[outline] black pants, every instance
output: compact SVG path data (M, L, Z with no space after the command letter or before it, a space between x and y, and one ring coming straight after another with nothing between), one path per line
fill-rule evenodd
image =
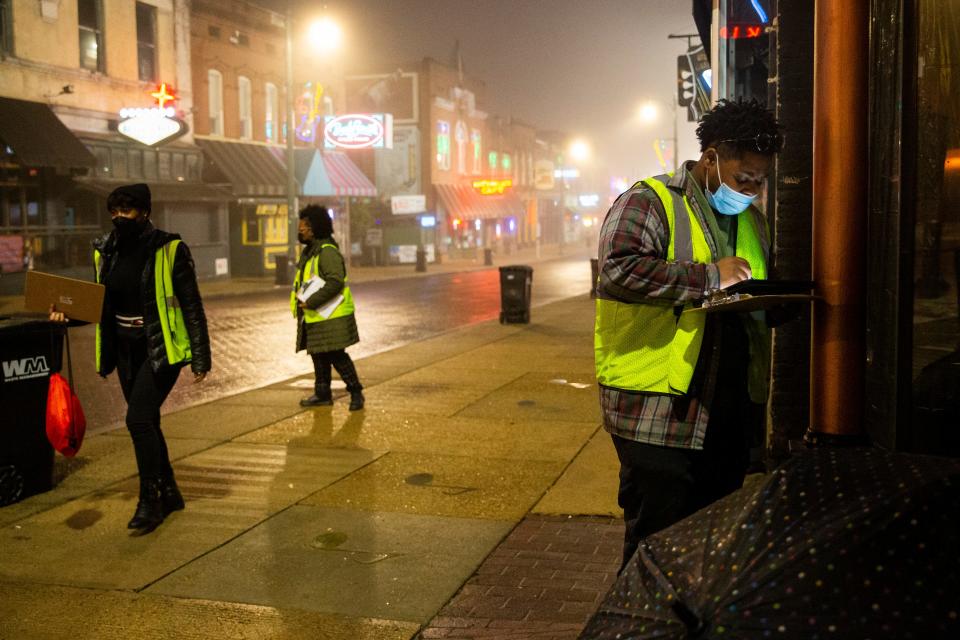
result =
M172 473L167 446L160 428L160 408L175 384L181 367L165 369L158 373L154 372L147 358L146 340L142 330L134 330L129 333L121 333L118 337L118 352L117 371L123 394L127 404L126 424L132 438L139 472L141 479L156 478Z
M352 359L344 349L334 351L311 353L315 374L315 386L329 385L331 381L331 365L336 370L347 387L348 391L360 391L362 388Z
M621 570L625 567L643 538L665 528L741 487L748 469L751 434L763 415L763 406L750 402L747 388L746 335L738 331L739 327L725 328L723 336L725 341L718 367L718 383L710 408L710 415L702 451L651 445L613 436L613 441L621 464L618 503L623 509L626 528Z

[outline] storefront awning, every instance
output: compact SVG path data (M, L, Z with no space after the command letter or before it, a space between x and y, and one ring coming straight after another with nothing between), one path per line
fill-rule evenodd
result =
M13 150L20 162L27 166L66 169L94 167L96 163L95 157L59 119L47 105L4 97L0 99L0 139Z
M346 154L340 152L320 151L315 149L299 148L295 150L296 177L301 186L301 195L319 197L365 196L372 197L377 195L376 187L350 159ZM286 166L284 149L272 148L274 155Z
M213 185L201 183L157 182L148 182L152 201L157 202L225 202L235 199L230 190L230 185ZM78 187L107 197L116 187L131 182L121 180L83 179L76 179L75 183Z
M493 195L481 195L473 187L465 185L443 184L435 184L435 188L448 216L452 216L467 220L504 218L514 216L519 216L525 214L525 208L518 198L513 194Z
M285 196L287 180L285 165L279 161L269 146L263 145L218 140L195 138L195 142L203 151L208 161L231 185L234 197L251 196L267 196L278 197Z

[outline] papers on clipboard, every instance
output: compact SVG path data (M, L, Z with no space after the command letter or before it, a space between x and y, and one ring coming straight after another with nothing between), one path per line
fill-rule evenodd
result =
M325 285L325 280L317 276L313 276L301 285L299 292L297 294L297 299L304 303L313 295L322 289ZM323 305L313 310L326 320L343 301L345 296L339 294Z
M742 312L755 311L783 305L810 302L817 297L809 293L813 287L813 282L788 280L746 280L718 292L703 301L702 306L689 309L683 313Z

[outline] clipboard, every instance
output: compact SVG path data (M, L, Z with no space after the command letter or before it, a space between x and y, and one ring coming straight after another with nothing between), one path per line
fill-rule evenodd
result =
M786 294L754 295L742 293L718 297L714 299L706 300L702 306L685 310L681 313L750 312L790 304L797 304L811 302L818 297L811 294Z

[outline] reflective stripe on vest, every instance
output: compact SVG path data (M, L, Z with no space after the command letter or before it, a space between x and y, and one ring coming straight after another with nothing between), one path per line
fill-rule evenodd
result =
M627 390L679 395L688 391L700 352L707 315L700 313L680 313L684 309L649 303L627 303L597 297L596 301L595 358L598 382L606 386ZM646 179L633 187L644 185L656 193L664 208L669 228L668 261L708 264L714 262L706 230L685 196L666 186L670 175ZM755 216L752 210L750 216L741 216L740 221L751 220L746 224L738 223L737 255L747 259L757 280L766 278L766 262ZM752 342L756 333L748 327Z
M101 344L102 340L101 335L101 324L96 322L95 329L95 370L98 374L101 370ZM95 249L94 255L95 271L95 280L99 285L101 282L100 266L101 260L101 255L99 251Z
M322 317L317 311L305 308L302 310L305 323L314 323L350 315L354 313L355 309L351 291L347 283L346 275L344 281L344 286L339 295L343 295L343 300L327 318ZM290 305L293 316L297 317L298 300L296 296L302 282L308 282L314 275L319 276L320 272L319 265L320 253L307 261L302 271L297 270L291 293ZM336 249L336 245L328 244L321 245L321 249L328 247Z
M189 338L180 304L174 293L172 274L177 247L181 240L176 239L159 248L155 255L155 266L154 270L156 302L168 361L170 365L191 361L191 351Z

